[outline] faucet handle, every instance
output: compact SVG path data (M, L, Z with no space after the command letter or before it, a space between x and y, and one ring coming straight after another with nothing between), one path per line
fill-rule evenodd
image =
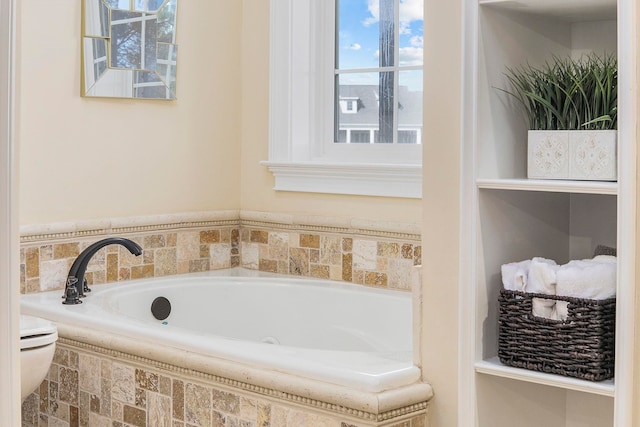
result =
M91 290L88 286L86 278L84 278L83 281L83 293L91 292Z
M82 303L79 297L78 291L76 285L79 280L75 277L71 276L67 278L67 285L66 283L64 298L66 299L61 303L66 304L78 304Z

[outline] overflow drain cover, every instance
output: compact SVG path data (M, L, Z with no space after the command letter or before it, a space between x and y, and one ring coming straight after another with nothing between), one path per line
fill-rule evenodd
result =
M167 318L170 314L171 310L171 304L167 298L163 297L158 297L154 299L151 305L151 311L154 317L159 320L163 320Z

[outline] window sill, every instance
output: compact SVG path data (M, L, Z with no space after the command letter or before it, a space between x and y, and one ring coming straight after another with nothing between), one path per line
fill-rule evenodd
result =
M422 198L422 167L418 165L324 163L307 162L303 163L263 161L259 164L267 167L275 177L274 191L289 191L372 196L418 198Z

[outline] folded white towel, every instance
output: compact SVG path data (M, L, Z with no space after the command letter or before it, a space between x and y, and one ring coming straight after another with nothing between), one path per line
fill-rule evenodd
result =
M569 302L567 301L557 300L556 302L555 313L555 317L559 320L565 321L568 317L568 308Z
M554 295L556 291L555 289L556 281L556 271L558 267L555 261L539 257L536 257L531 260L525 291L531 293L536 293ZM534 316L556 320L555 300L539 298L532 298L532 313Z
M558 295L589 299L607 299L615 296L616 292L616 277L617 263L613 262L601 262L590 260L576 260L562 266L558 270L556 275L557 279L556 293Z
M524 260L524 261L508 263L501 266L502 284L503 282L504 289L514 291L524 291L526 286L529 267L531 260Z
M550 319L557 320L556 307L556 301L551 299L537 298L532 298L532 314L537 317L540 317Z
M556 274L557 279L556 292L558 296L567 296L586 299L605 299L615 297L616 293L616 284L617 262L608 257L604 258L600 255L592 260L574 260L560 267ZM568 315L567 307L568 303L558 302L556 309L559 320L566 320Z
M552 295L556 295L556 270L559 268L555 261L548 259L536 257L531 260L525 290L527 293L538 293Z
M616 256L608 255L598 255L593 258L592 261L597 262L613 263L617 263L617 258Z

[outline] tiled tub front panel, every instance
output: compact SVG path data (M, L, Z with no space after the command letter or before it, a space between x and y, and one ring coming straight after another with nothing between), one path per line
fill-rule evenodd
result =
M426 410L422 404L389 414L369 414L327 404L323 407L322 403L256 387L253 391L250 386L234 387L235 382L123 354L63 339L58 345L52 366L47 377L38 390L25 400L22 411L23 427L108 427L184 427L201 426L224 427L356 427L372 426L426 427Z

